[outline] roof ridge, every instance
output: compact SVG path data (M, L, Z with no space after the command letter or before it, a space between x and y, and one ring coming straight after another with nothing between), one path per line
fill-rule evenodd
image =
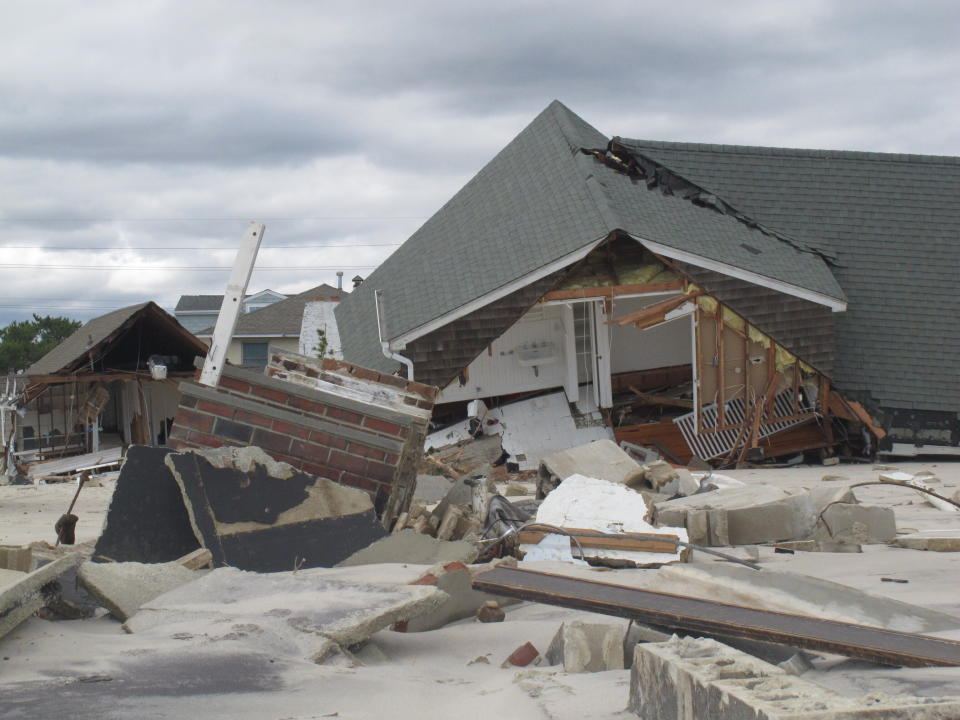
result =
M826 159L842 159L881 162L927 163L932 164L960 165L960 156L870 151L826 149L728 144L722 143L700 143L690 142L634 139L617 136L612 139L626 145L633 145L638 147L661 148L681 152L705 152L746 154L758 156L803 157Z

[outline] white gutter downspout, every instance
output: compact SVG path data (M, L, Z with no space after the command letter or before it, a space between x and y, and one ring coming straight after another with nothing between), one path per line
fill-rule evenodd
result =
M385 357L401 362L407 368L407 381L414 381L414 374L413 361L391 350L388 341L384 340L382 325L382 291L378 289L374 291L375 295L375 305L377 318L378 332L379 339L382 351Z

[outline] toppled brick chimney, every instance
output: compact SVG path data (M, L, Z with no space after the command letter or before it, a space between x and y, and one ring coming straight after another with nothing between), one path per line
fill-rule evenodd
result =
M329 358L315 359L271 347L266 374L227 365L216 389L185 381L180 385L181 399L168 444L178 449L256 445L275 459L310 474L364 490L372 496L379 517L386 527L409 506L416 480L416 471L438 389Z

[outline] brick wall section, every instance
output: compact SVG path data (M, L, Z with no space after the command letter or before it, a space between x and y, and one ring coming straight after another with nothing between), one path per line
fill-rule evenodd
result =
M252 445L259 446L272 457L309 473L370 492L387 527L399 512L407 510L437 389L334 360L315 360L271 348L267 375L227 365L218 387L211 388L190 382L181 383L181 400L168 443L176 449Z

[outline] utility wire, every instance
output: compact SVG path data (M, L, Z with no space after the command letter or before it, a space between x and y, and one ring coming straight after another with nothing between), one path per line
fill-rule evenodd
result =
M56 218L34 217L0 217L0 223L25 223L30 222L43 223L54 222L73 223L84 222L200 222L237 222L250 221L250 217L95 217L78 217ZM427 216L332 216L258 217L257 222L300 221L355 220L380 221L409 220L426 220Z
M229 266L142 266L120 265L61 265L39 264L16 264L0 263L0 270L7 269L46 269L69 270L114 270L159 271L171 270L184 271L211 271L230 272L233 268ZM330 265L326 266L266 266L254 267L254 271L304 271L369 269L377 267L376 265Z
M64 251L79 250L87 251L108 250L149 250L164 251L187 250L202 250L217 251L236 250L236 247L228 246L222 247L200 246L136 246L132 247L110 246L66 246L22 245L0 245L0 249L31 249ZM336 248L383 247L396 247L402 243L346 243L344 244L303 245L265 245L260 248L261 251L272 249L313 249Z

